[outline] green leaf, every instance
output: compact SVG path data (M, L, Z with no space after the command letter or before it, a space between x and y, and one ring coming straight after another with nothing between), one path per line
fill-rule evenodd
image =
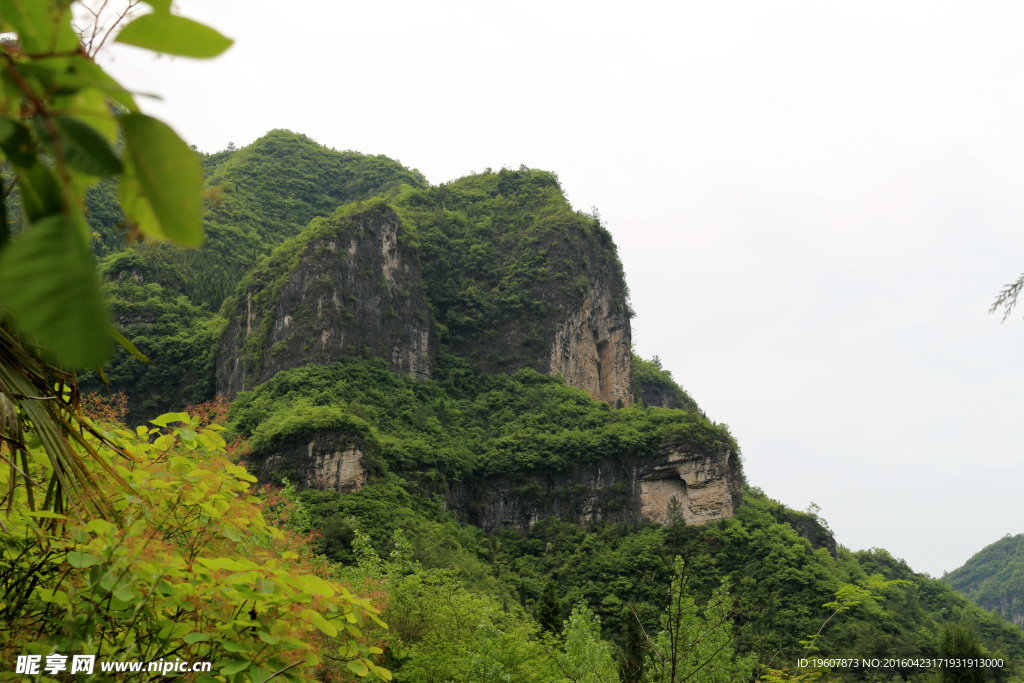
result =
M79 41L70 24L70 11L65 3L43 2L39 0L0 0L0 17L16 29L22 48L29 53L39 53L72 51L78 48Z
M64 208L60 185L48 166L35 160L32 164L21 166L15 165L15 172L25 214L32 223L53 214L61 213ZM88 226L85 226L83 236L88 234Z
M57 116L52 119L57 129L59 141L61 145L65 160L69 166L84 173L97 176L112 176L122 172L122 163L103 136L93 128L79 119L71 116Z
M85 528L100 535L109 535L115 533L118 527L109 521L101 519L92 519L85 526Z
M6 202L4 198L0 196L0 250L1 252L10 239L10 229L8 225L6 206Z
M113 595L118 599L126 603L132 603L138 596L130 585L121 585L116 588Z
M174 55L198 58L211 58L223 53L234 42L214 29L192 20L162 12L158 12L137 18L126 26L116 38L116 42Z
M247 675L250 681L254 683L264 683L270 680L273 675L273 671L264 667L254 665L251 666Z
M43 518L66 519L66 516L49 510L39 510L37 511L30 511L26 513L29 517L39 518Z
M186 644L193 644L197 642L204 642L208 641L212 638L209 634L197 632L192 632L182 638Z
M67 593L64 591L56 589L41 589L39 594L40 599L47 602L63 605L69 605L69 599Z
M365 664L360 660L351 660L346 663L347 668L356 675L361 677L368 674L369 670Z
M5 117L0 117L0 143L2 143L8 139L16 130L18 124L12 120Z
M168 413L161 415L150 421L152 423L165 428L169 423L176 422L182 422L189 423L190 418L187 412L179 412L177 413Z
M67 561L72 567L81 568L85 568L99 564L100 559L93 555L75 551L67 552Z
M71 61L71 68L63 73L59 73L56 78L57 84L63 88L78 90L94 89L106 94L119 104L123 105L129 112L138 113L138 107L130 93L111 77L98 65L89 59L82 57L74 57ZM82 112L74 112L81 116Z
M337 637L338 631L334 624L327 620L319 613L311 609L306 609L301 612L301 616L306 619L315 626L322 632L329 637Z
M19 123L7 118L0 118L0 149L9 160L17 167L30 167L37 161L35 145L29 130Z
M140 114L130 114L118 118L124 135L126 174L121 178L120 187L122 205L125 215L147 235L156 239L173 241L184 246L199 246L204 239L201 225L203 176L199 158L171 128L156 119Z
M79 215L56 214L43 219L12 240L0 255L0 308L8 310L22 329L69 367L87 367L104 363L110 348L109 316L99 280L86 244L82 239Z

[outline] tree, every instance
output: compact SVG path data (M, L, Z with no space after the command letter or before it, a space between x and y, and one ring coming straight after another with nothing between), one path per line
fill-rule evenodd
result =
M1003 310L1003 315L1002 320L1005 321L1010 315L1015 306L1022 291L1024 291L1024 273L1017 280L1004 286L989 310L990 313L996 313L1001 307Z
M536 619L542 630L554 634L559 633L562 623L562 604L558 596L557 587L554 581L550 580L545 586L537 606Z
M983 654L974 631L967 625L958 622L945 625L940 634L940 654L942 658L954 660L975 660L983 658ZM979 667L959 666L942 666L941 671L941 683L984 683L986 679L985 670Z
M171 0L147 0L151 13L138 16L139 0L131 0L119 15L104 16L105 2L86 12L93 18L77 33L72 23L71 0L0 0L0 32L16 34L17 39L0 44L0 162L4 179L0 215L0 456L30 493L27 504L33 509L39 504L33 491L45 496L40 506L58 511L86 500L102 511L109 512L73 443L98 462L103 462L83 431L113 447L80 416L75 369L101 366L115 340L141 360L147 360L113 327L90 252L91 232L84 216L85 192L103 178L117 181L129 239L148 238L196 247L204 240L201 224L203 178L199 159L168 125L141 112L132 95L95 63L94 55L119 28L114 41L162 53L200 58L217 56L233 42L210 28L170 12ZM49 485L34 480L27 471L28 442L35 437L43 444L52 472Z
M682 557L676 555L672 568L672 578L668 593L668 604L661 618L661 629L655 636L647 635L647 670L651 683L681 683L688 681L703 683L727 683L748 678L753 670L753 657L735 655L733 644L732 602L726 582L714 591L706 605L698 606L686 588L687 577L686 564Z
M641 683L644 679L644 666L645 662L644 635L639 621L636 617L633 606L629 606L626 611L625 619L626 629L626 641L620 664L620 672L623 683Z
M564 641L561 652L555 653L555 661L567 679L573 683L618 683L619 679L612 653L611 645L601 639L600 618L590 610L587 604L582 602L573 608L570 618L565 621L563 629Z

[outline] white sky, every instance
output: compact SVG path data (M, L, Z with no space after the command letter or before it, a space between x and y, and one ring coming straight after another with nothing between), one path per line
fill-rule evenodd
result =
M645 358L656 354L713 419L729 424L743 449L749 481L795 509L817 502L841 544L853 549L883 546L918 570L940 576L1005 534L1024 532L1018 495L1024 476L1024 319L1003 323L986 311L1001 286L1024 271L1024 5L1018 2L860 1L636 2L304 2L293 5L265 0L177 0L181 14L204 21L237 40L228 54L211 62L160 58L129 48L115 49L106 63L128 86L165 97L144 106L206 152L249 143L272 128L289 128L334 148L386 154L422 171L435 184L490 167L526 165L556 171L575 208L598 207L619 246L632 293L635 348Z

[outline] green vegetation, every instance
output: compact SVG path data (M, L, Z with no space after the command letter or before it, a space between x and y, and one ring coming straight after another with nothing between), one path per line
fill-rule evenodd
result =
M241 394L232 406L231 421L238 433L251 438L256 457L277 446L298 442L316 431L351 424L354 433L366 438L368 454L381 468L415 478L425 485L473 476L507 476L518 479L536 470L566 471L571 465L618 458L625 454L641 457L655 454L667 441L704 449L736 446L725 426L716 425L701 415L677 410L632 408L615 410L556 378L525 369L510 375L466 374L463 368L451 369L437 380L420 381L391 374L383 360L348 359L326 366L311 365L280 373L254 390Z
M750 487L734 516L701 526L647 523L622 508L636 497L624 480L584 515L567 503L588 490L573 474L612 463L627 469L669 452L733 454L729 475L742 484L737 445L725 426L711 422L659 362L632 358L637 405L615 409L547 374L549 346L558 326L590 296L600 296L618 323L629 324L628 296L614 244L599 219L568 206L555 174L524 168L470 176L436 187L391 159L326 149L302 135L275 130L249 146L206 155L188 147L165 125L139 113L132 98L97 66L71 29L66 3L0 1L0 32L15 32L19 42L0 43L0 149L5 192L0 240L0 471L2 496L0 649L8 656L96 651L103 659L209 659L216 669L199 681L349 681L356 677L434 683L676 683L691 682L1022 680L1024 632L879 549L853 552L837 545L815 509L800 514ZM114 337L123 348L106 370L84 381L127 390L134 418L213 397L215 353L231 314L255 304L245 363L265 356L277 296L313 245L327 257L323 238L369 230L381 216L399 221L398 243L421 275L396 289L425 296L420 320L438 336L430 381L399 376L365 347L329 363L291 367L238 397L229 412L231 448L283 486L253 490L254 477L228 457L220 429L185 413L167 414L134 431L83 415L73 369L102 363ZM229 44L216 32L172 13L166 0L149 0L150 12L127 22L120 41L184 56L212 56ZM1017 617L1019 536L993 545L947 580L985 606ZM348 494L292 487L287 477L303 473L292 455L316 437L356 447L367 468L365 485ZM794 667L807 653L866 657L993 657L1007 662L1002 671ZM468 524L458 497L475 485L539 511L523 529L498 519L491 534ZM270 356L284 359L310 340L288 338L275 344ZM329 288L332 275L322 272L307 280L311 288ZM370 300L391 286L383 278L371 282ZM123 237L153 239L124 246Z
M100 453L89 472L112 503L115 520L34 510L22 488L9 496L0 543L5 561L0 568L0 588L10 599L0 605L0 619L5 625L0 647L11 663L15 656L39 655L39 674L52 653L96 654L95 673L100 676L103 661L211 661L212 670L197 681L267 681L275 675L286 681L351 680L349 673L391 679L390 673L378 666L383 625L364 577L349 573L349 581L339 582L324 562L315 558L284 512L295 507L270 495L251 496L253 478L243 468L226 460L218 427L181 413L166 415L135 431L113 425L96 425L120 450L112 452L98 439L85 442ZM27 476L44 475L49 464L41 449L33 449L25 459ZM118 680L150 680L151 673L119 674ZM0 483L6 491L15 470L0 470ZM365 595L358 597L348 590L357 585Z
M624 311L629 309L621 266L610 234L595 218L571 209L554 174L525 168L469 176L441 186L418 190L405 189L394 202L410 241L418 247L423 278L439 329L441 344L455 356L472 359L488 372L509 372L525 366L535 368L536 357L565 315L581 303L596 280L613 289L612 298Z
M802 643L830 618L827 606L845 586L886 581L876 592L832 619L815 642L820 652L856 653L865 657L900 655L938 656L943 627L961 622L978 632L985 656L1001 656L1011 663L1024 655L1024 633L973 606L939 581L917 574L882 550L852 552L831 543L831 535L814 514L793 511L750 488L734 518L702 527L593 523L551 518L538 522L526 535L512 528L490 536L459 524L441 503L449 482L496 475L526 481L536 471L563 471L573 464L629 453L651 454L666 440L683 439L694 448L735 447L726 430L696 413L659 408L613 410L554 379L525 369L509 376L472 373L459 366L428 382L393 376L383 361L353 359L330 366L310 366L285 372L236 400L231 413L233 429L251 437L256 461L266 452L306 439L320 428L351 433L362 440L376 482L351 495L309 490L300 495L321 535L320 551L336 562L355 563L355 534L365 532L382 554L397 529L407 534L415 560L429 570L452 571L464 587L523 610L549 631L567 617L567 606L585 604L600 618L603 639L614 644L621 665L630 647L631 618L638 618L642 633L658 634L673 573L672 556L685 555L687 589L695 606L726 604L735 625L731 663L748 656L781 671L806 651ZM903 680L930 681L928 673L905 668ZM862 673L833 671L849 680L865 680ZM689 608L688 612L706 619L707 607ZM642 642L643 657L653 656L648 643Z
M324 147L305 136L284 130L273 130L244 148L229 152L197 154L206 172L205 214L203 220L206 238L202 248L189 250L143 244L131 247L140 253L132 261L134 269L173 294L183 293L193 303L215 313L225 297L234 291L239 280L277 245L301 232L315 216L328 216L339 206L383 194L396 192L403 184L420 187L426 184L421 174L383 156L370 156L351 151L340 152ZM115 243L117 216L101 186L90 199L89 223L98 234L98 250L106 256L117 251L105 245ZM103 268L118 271L123 267L107 260Z
M317 256L308 252L312 245L332 241L365 232L374 222L401 221L397 238L402 247L400 258L418 267L419 278L404 284L409 291L421 292L428 302L414 313L430 321L439 345L439 363L468 364L486 372L513 372L525 366L546 373L549 360L546 352L560 323L581 305L595 283L604 288L601 295L611 297L611 314L627 319L629 311L622 271L611 237L598 220L571 209L554 175L541 170L502 171L469 176L438 187L416 188L408 184L391 196L356 202L337 209L329 218L316 218L301 234L283 243L243 279L235 295L224 302L225 315L253 315L260 322L258 331L248 337L242 355L248 377L258 376L271 349L267 348L273 326L278 323L281 290L305 261ZM323 285L329 290L333 282L326 274ZM395 310L381 311L382 315L397 316ZM367 272L347 273L366 279Z
M526 535L512 529L488 536L473 527L460 525L438 499L425 497L399 477L391 475L350 495L308 489L299 496L310 513L313 527L321 529L320 549L330 559L357 566L356 536L363 533L381 555L388 553L396 529L408 537L412 560L428 571L445 572L465 590L488 596L513 614L521 608L540 625L549 621L546 595L553 588L561 606L585 604L600 618L602 638L611 643L625 680L630 649L658 658L641 634L657 635L668 605L668 586L682 573L689 607L681 612L706 621L712 609L724 608L732 625L730 665L745 657L782 672L808 653L806 640L820 631L813 643L818 653L854 653L861 657L938 657L943 650L943 630L960 624L975 633L983 657L1001 657L1008 663L1001 680L1014 680L1021 672L1012 667L1024 657L1024 636L1019 629L971 604L940 581L915 573L883 550L852 552L840 547L834 557L824 548L815 548L784 521L793 511L750 488L735 517L702 527L580 523L552 518L538 522ZM871 672L836 669L822 680L869 681ZM933 681L936 673L906 667L897 671L904 681ZM687 558L683 570L672 562L677 554ZM723 638L726 630L712 629L710 637ZM781 675L771 680L799 680Z
M1013 536L1008 535L980 551L972 557L960 568L943 576L945 582L980 606L1020 625L1024 622L1024 533Z
M660 358L656 357L650 361L645 360L634 354L632 358L632 372L635 390L635 402L642 406L658 406L668 408L676 408L691 412L701 412L697 404L682 387L677 384L672 377L671 372L662 368Z
M92 33L87 43L73 25L69 3L55 0L26 3L3 0L0 4L0 33L15 35L0 42L0 163L5 181L0 202L0 436L10 452L11 496L17 482L24 484L30 509L35 507L34 481L23 471L18 479L16 460L27 470L30 442L41 442L50 464L42 507L51 511L88 504L109 518L111 510L86 470L86 459L100 456L85 440L88 434L111 446L80 418L75 370L104 363L114 340L141 361L147 359L111 325L109 308L90 252L90 229L82 209L90 196L98 202L97 214L109 221L109 189L116 182L121 208L136 235L193 248L202 242L202 172L197 158L167 124L141 113L132 95L96 64L93 39L98 49L111 35L98 13L77 30ZM210 58L224 51L232 42L211 28L172 13L168 2L149 0L150 14L116 17L123 26L115 41L167 54Z
M148 355L157 369L140 366L127 351L115 351L106 377L112 389L130 394L130 420L139 421L165 410L180 410L190 402L212 399L214 391L213 359L226 321L216 312L250 270L277 245L301 232L314 217L329 215L340 205L385 193L393 193L404 184L424 186L423 176L385 157L330 150L301 135L276 129L240 150L199 156L207 173L206 212L203 223L207 240L200 249L183 249L163 244L139 243L126 249L119 225L121 220L110 183L97 185L88 196L89 222L94 232L94 251L102 256L100 263L113 315L123 333ZM98 376L84 375L81 386L87 391L99 391L102 382ZM163 301L175 301L170 311ZM158 331L152 321L161 320Z

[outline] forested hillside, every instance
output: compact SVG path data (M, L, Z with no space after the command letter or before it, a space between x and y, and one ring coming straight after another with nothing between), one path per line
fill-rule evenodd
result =
M123 349L118 349L106 372L111 388L129 394L129 417L136 421L214 397L213 357L225 322L218 314L223 299L235 290L238 281L279 243L300 233L313 217L327 215L342 204L397 190L402 184L418 187L426 184L421 174L385 157L330 150L302 135L276 129L243 149L201 155L207 179L204 245L199 250L146 242L126 243L114 185L107 180L90 190L88 220L94 231L94 246L116 322L153 365L141 365ZM99 390L100 382L87 376L82 387Z
M959 568L943 576L944 581L982 607L1024 628L1024 533L1014 536L1008 535L980 551Z
M525 169L488 172L430 188L419 175L383 158L330 152L301 136L276 130L246 148L206 156L208 245L195 253L167 247L105 248L102 265L119 320L156 363L145 367L127 356L116 361L109 376L128 391L133 418L214 397L217 385L236 398L229 414L230 434L246 443L248 468L266 483L305 487L295 499L307 527L317 532L316 548L330 561L379 577L392 600L384 616L391 626L382 663L400 680L486 680L485 652L494 652L494 674L507 680L574 680L543 640L597 623L609 663L592 681L658 680L658 646L646 637L661 630L673 577L683 585L697 617L729 605L720 623L694 622L730 656L711 667L727 680L787 680L783 670L807 653L921 657L949 654L942 634L962 626L984 654L1006 659L1001 681L1024 654L1023 632L881 550L850 552L812 514L793 511L743 482L738 447L725 426L712 422L658 361L638 358L629 351L628 294L610 234L603 224L567 205L554 174ZM592 476L610 463L657 461L682 452L712 454L734 463L721 474L746 491L718 522L688 526L681 510L650 523L641 473ZM608 383L604 362L620 347L626 352L629 399L600 400L601 380L557 372L591 363ZM903 667L884 680L937 681L935 670ZM824 607L852 585L865 596L838 610ZM879 680L875 672L836 669L830 679ZM613 322L603 327L573 311L597 311ZM585 350L576 343L581 329L602 339ZM827 622L812 650L804 642Z
M711 419L665 368L631 353L628 291L609 228L568 205L555 174L526 168L477 174L435 187L391 159L325 149L302 135L275 130L242 149L199 155L206 173L206 244L198 250L123 241L112 185L97 185L88 195L94 249L118 326L153 363L146 365L122 350L105 369L114 397L105 399L98 376L81 378L96 418L142 423L164 412L184 410L224 421L230 456L260 481L259 515L278 527L247 540L229 523L223 553L246 552L259 563L278 552L308 575L343 582L373 599L352 603L362 625L343 660L363 663L345 670L329 663L333 627L258 636L295 644L274 659L248 650L225 667L252 680L298 656L325 656L315 674L321 680L348 680L353 673L405 681L586 681L590 683L762 680L937 681L951 672L908 664L882 671L851 667L795 668L807 655L926 658L978 655L1005 661L987 680L1022 680L1024 632L880 549L848 551L815 513L791 510L744 479L740 448L726 426ZM176 486L201 451L204 463L224 456L215 442L193 445L204 419L176 413L135 437L119 431L127 449L170 436L177 464L161 476ZM225 464L240 495L248 490L242 471ZM150 567L112 563L136 577ZM242 572L243 565L226 563L211 569ZM972 598L992 593L975 580ZM387 629L373 624L378 607Z

